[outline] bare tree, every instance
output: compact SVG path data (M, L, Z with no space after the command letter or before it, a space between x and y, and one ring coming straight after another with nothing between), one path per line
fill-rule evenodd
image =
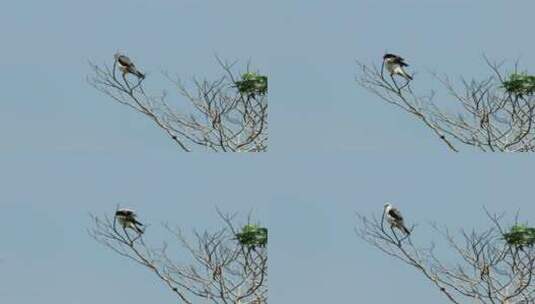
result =
M239 230L236 225L235 215L226 215L218 211L218 215L224 224L222 228L213 232L206 231L201 233L194 231L192 239L188 238L179 228L171 228L168 224L164 225L165 229L175 238L182 251L187 252L191 258L191 262L181 263L174 261L167 242L159 248L151 247L145 242L145 238L150 236L150 230L146 230L142 235L124 229L116 222L115 218L91 216L94 226L88 233L99 243L111 249L120 255L145 267L152 272L177 296L181 303L199 303L202 298L206 303L223 304L267 304L267 250L265 246L245 246L238 241Z
M116 60L112 67L105 65L101 66L89 63L94 73L87 81L98 90L114 100L146 116L167 134L177 145L181 151L193 151L254 152L267 150L267 77L263 76L265 80L263 90L240 90L240 84L247 81L234 74L233 69L236 62L230 63L216 59L223 70L224 75L214 81L193 79L191 88L184 84L179 77L172 77L167 73L162 73L173 84L181 98L182 103L168 101L168 94L164 91L157 94L150 94L144 87L145 79L141 78L132 79L119 72ZM248 64L247 72L242 75L250 75Z
M358 214L356 231L358 236L369 244L390 256L414 268L433 284L451 303L514 304L535 304L535 281L533 277L535 273L535 249L532 245L535 241L534 231L531 227L531 243L524 247L519 243L514 244L506 240L510 230L505 229L502 223L504 216L487 213L491 224L489 229L479 232L474 230L470 232L461 229L459 236L455 237L447 228L440 228L436 224L432 224L433 231L441 236L457 257L457 264L449 264L443 261L435 252L436 245L432 243L427 246L416 246L412 239L418 237L417 231L409 236L398 235L385 221L384 215L379 219L376 215L371 218ZM513 228L519 225L517 216Z
M460 88L456 87L448 76L440 76L435 73L431 73L433 79L437 80L445 89L452 100L436 102L435 98L436 94L433 90L423 93L418 92L412 87L418 85L418 80L410 81L398 81L389 76L385 77L384 66L368 65L357 61L359 72L356 80L359 85L388 103L399 108L418 120L431 130L450 150L458 152L460 145L466 145L484 151L504 152L515 151L535 151L535 131L533 127L535 118L535 99L532 91L528 94L520 94L507 90L504 86L509 80L502 68L503 63L490 62L485 56L485 61L491 72L490 76L482 80L468 80L461 77ZM517 61L511 76L519 75L518 62ZM454 105L457 110L446 109L445 105Z

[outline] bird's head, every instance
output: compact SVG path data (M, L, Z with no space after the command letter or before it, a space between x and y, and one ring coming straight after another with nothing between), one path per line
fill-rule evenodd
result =
M393 54L387 53L383 56L383 60L391 59L392 58L396 58L397 56Z
M131 209L123 208L116 210L116 215L129 216L134 216L135 218L135 211Z
M118 59L122 54L120 50L117 50L115 54L114 55L115 60L119 60Z
M388 202L386 202L384 206L385 209L390 208L392 205Z

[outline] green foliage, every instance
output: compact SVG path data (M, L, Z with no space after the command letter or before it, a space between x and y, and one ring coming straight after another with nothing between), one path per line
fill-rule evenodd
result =
M252 72L248 72L243 74L241 80L235 83L240 93L254 98L257 95L265 95L267 92L267 76L260 75L256 73Z
M267 228L262 227L258 225L252 224L247 224L242 228L241 232L236 234L237 239L241 245L249 248L253 248L257 246L261 247L265 247L267 243L268 236L268 232Z
M535 76L528 75L524 73L525 74L520 74L514 73L509 76L509 79L503 82L503 86L508 93L515 95L521 98L527 95L532 95L535 91Z
M535 244L535 228L524 225L518 225L512 226L510 232L504 234L504 238L507 243L512 246L519 247L527 246L531 246Z

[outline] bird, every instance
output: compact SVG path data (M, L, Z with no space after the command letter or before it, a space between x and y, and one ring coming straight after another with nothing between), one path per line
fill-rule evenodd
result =
M138 226L143 226L143 224L136 220L137 215L136 215L135 211L130 209L122 208L123 209L118 209L115 214L115 216L124 229L129 228L133 229L135 231L140 234L143 234L143 230Z
M385 65L391 76L395 75L399 75L407 79L407 80L411 80L413 79L403 68L409 65L404 61L405 60L401 57L390 53L388 53L383 56L383 61Z
M133 62L130 58L125 55L120 53L121 52L117 52L114 56L114 57L116 61L119 66L119 68L123 73L124 76L128 73L132 74L136 76L141 79L145 79L145 75L138 70Z
M404 220L400 212L389 203L384 204L384 212L386 216L388 222L390 223L391 227L393 227L397 228L403 232L408 235L410 235L410 231L405 227Z

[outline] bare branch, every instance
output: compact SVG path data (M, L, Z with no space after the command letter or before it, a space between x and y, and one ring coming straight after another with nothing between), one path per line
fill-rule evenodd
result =
M191 85L184 84L179 77L171 77L168 73L164 73L165 78L171 82L184 102L180 104L168 102L168 94L164 91L158 94L148 94L144 88L145 79L136 78L135 82L125 75L119 76L116 64L111 68L90 63L93 74L87 79L90 84L113 100L134 110L149 118L173 140L182 151L254 152L267 150L267 94L244 94L237 89L236 84L238 78L231 69L237 63L227 63L217 57L218 62L224 73L221 77L213 81L193 79Z
M458 262L454 264L448 264L436 255L434 242L428 246L416 246L410 238L399 239L393 231L384 228L384 219L379 220L375 215L370 219L365 216L357 214L356 234L364 241L383 252L415 268L437 287L440 292L452 303L462 303L463 298L471 303L516 304L534 304L535 282L531 279L535 273L535 251L533 246L521 248L511 246L503 240L505 231L501 222L503 215L490 214L487 210L487 215L492 226L483 232L461 230L457 238L446 228L441 228L436 224L431 224L433 231L437 232L458 257Z
M178 262L173 259L167 242L158 248L146 245L144 238L151 232L133 237L129 235L127 231L116 227L115 221L106 216L102 218L91 215L94 225L88 232L97 242L111 249L118 254L147 268L152 272L184 303L198 303L197 299L201 298L215 304L248 304L267 304L267 251L266 247L244 248L236 239L236 224L235 215L225 215L218 210L218 215L225 225L220 229L215 231L193 232L192 237L186 236L180 228L174 228L167 224L163 226L178 243L182 251L187 252L192 262Z
M399 86L393 78L389 79L385 78L382 71L375 66L369 66L357 61L359 72L356 80L359 85L388 103L396 106L419 120L427 127L452 151L459 151L458 145L462 144L473 147L482 151L495 151L506 152L535 150L535 132L533 128L535 117L535 100L532 95L520 97L507 93L503 88L503 84L506 79L502 70L503 63L493 63L485 57L485 61L492 73L488 78L481 80L469 80L461 79L461 89L457 88L447 76L440 76L435 73L430 73L446 90L451 100L434 101L435 92L431 91L425 94L415 93L411 86L415 81ZM453 114L450 109L446 109L445 105L452 105L459 111ZM515 72L518 68L518 61L515 66Z

